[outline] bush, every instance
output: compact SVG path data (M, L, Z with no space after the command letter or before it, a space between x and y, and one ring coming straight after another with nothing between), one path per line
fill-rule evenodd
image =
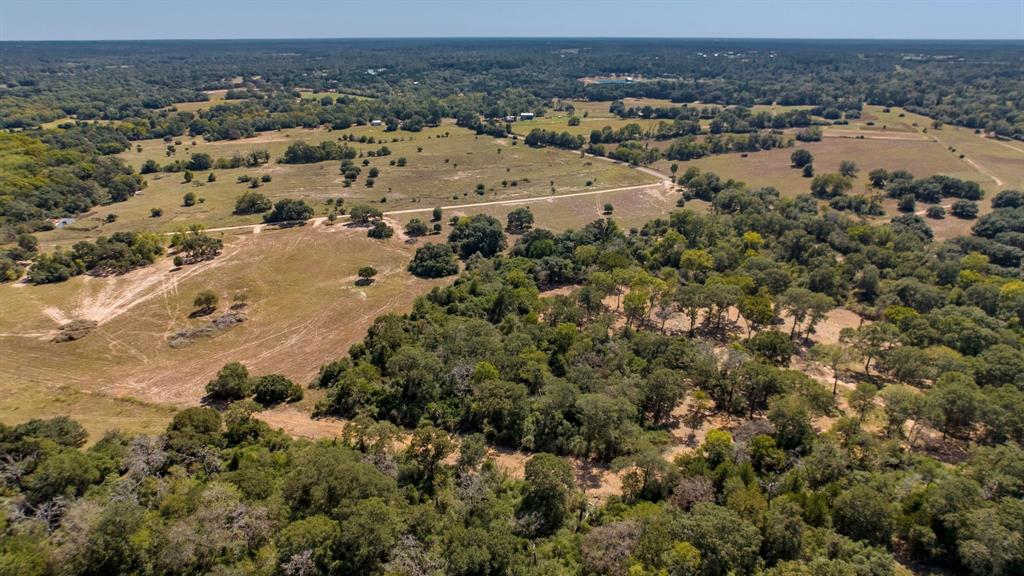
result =
M183 195L183 206L188 207L195 206L197 197L195 193L191 191L188 192Z
M926 211L926 216L933 219L941 219L945 217L946 211L942 206L929 206Z
M407 236L414 237L419 237L428 234L429 229L423 221L417 218L414 218L407 223L405 227L405 232Z
M439 243L431 243L418 248L408 267L409 272L418 277L425 278L438 278L457 274L460 269L451 245Z
M161 217L163 212L161 208L151 208L150 212L150 216L154 218L156 218Z
M197 312L202 312L209 313L216 309L217 304L219 300L218 296L212 290L203 290L196 295L193 301L193 305Z
M233 213L237 215L244 215L262 213L272 209L272 203L268 197L258 192L251 191L247 191L237 198Z
M378 220L372 225L367 234L369 238L384 239L391 238L394 233L394 229L381 220Z

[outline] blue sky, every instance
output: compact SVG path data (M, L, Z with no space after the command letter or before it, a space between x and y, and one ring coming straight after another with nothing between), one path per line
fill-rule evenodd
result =
M692 37L942 39L1024 39L1024 0L761 0L640 0L633 2L626 0L376 0L320 1L300 0L0 0L0 40L178 39L195 38L345 38L368 37L581 37Z

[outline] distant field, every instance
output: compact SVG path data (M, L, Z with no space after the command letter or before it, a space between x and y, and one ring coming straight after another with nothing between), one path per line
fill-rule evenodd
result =
M372 202L384 211L425 206L445 205L573 193L590 189L619 187L654 182L655 178L621 165L581 158L575 154L551 148L534 149L508 139L498 140L447 124L418 133L386 132L382 128L365 126L343 131L297 129L265 133L253 138L235 141L208 142L183 138L174 157L184 159L195 152L205 152L216 158L245 153L254 149L267 149L273 158L268 165L252 169L215 170L216 182L206 183L208 171L196 173L194 183L184 184L181 173L159 173L146 176L149 186L141 194L127 201L98 208L70 227L39 235L44 244L64 243L117 231L145 228L158 231L171 231L195 221L212 228L260 222L260 216L232 216L235 199L249 188L235 181L242 174L258 177L268 173L273 179L258 190L272 199L301 198L312 204L320 215L326 214L325 200L343 197L347 205ZM362 151L375 150L384 144L394 152L389 157L368 158L369 162L354 185L345 189L338 161L298 165L276 164L289 144L302 139L311 144L336 139L346 133L384 138L388 142L373 144L352 144ZM120 156L137 168L149 158L167 164L166 143L161 140L146 140ZM204 200L192 207L182 206L182 196L191 190ZM373 166L381 171L372 188L366 186L366 176ZM407 157L407 167L389 165L400 157ZM119 216L114 224L103 223L110 212ZM153 207L164 211L159 218L150 217ZM485 184L484 194L476 194L477 184Z

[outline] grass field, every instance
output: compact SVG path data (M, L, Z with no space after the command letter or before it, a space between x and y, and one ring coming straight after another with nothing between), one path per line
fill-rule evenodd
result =
M255 149L268 149L272 163L253 169L215 170L216 182L206 182L208 172L197 172L193 183L185 184L181 173L162 173L147 175L148 188L128 201L97 208L70 227L40 234L43 245L50 246L123 230L149 229L168 233L194 221L213 228L260 222L260 215L232 216L235 199L247 190L247 184L236 183L239 175L270 175L273 180L258 189L273 200L298 197L312 204L320 215L326 214L325 200L343 197L347 205L372 202L384 211L401 209L566 194L595 189L623 187L657 181L654 177L621 165L597 161L552 148L534 149L508 139L496 140L447 124L418 133L386 133L383 128L366 126L344 131L297 129L266 133L246 140L211 142L183 139L175 158L187 158L190 153L205 152L214 157L228 157ZM386 144L393 152L391 156L372 158L354 185L345 189L337 161L297 165L276 164L276 160L293 141L303 140L312 144L335 139L345 133L388 139ZM140 141L141 153L133 147L121 156L137 168L150 158L166 164L166 144L161 140ZM182 205L182 196L192 190L203 200L190 208ZM381 171L372 188L366 186L367 173L374 166ZM355 144L360 150L375 150L383 144ZM400 157L407 157L407 167L389 165ZM104 223L110 213L118 214L116 222ZM150 217L153 208L163 210L160 217ZM483 195L476 192L478 183L486 186Z
M11 422L54 413L93 413L98 429L109 410L111 426L122 426L120 413L130 414L141 428L166 419L175 407L195 405L203 395L204 385L224 363L243 360L256 374L282 373L305 386L323 362L343 356L350 345L362 338L373 319L386 312L407 310L415 297L442 281L417 280L404 271L414 249L396 237L386 242L366 238L365 230L335 225L273 231L229 237L224 253L215 260L173 272L166 260L117 278L76 277L65 283L44 286L0 285L0 346L4 351L0 378L0 421ZM212 338L200 339L183 348L171 348L167 339L180 329L200 327L211 318L189 318L194 295L201 289L212 289L221 297L220 311L226 310L234 293L244 293L248 297L247 320ZM100 326L81 340L61 344L50 342L60 324L74 318L98 321ZM355 286L357 269L368 264L377 268L380 274L371 286Z

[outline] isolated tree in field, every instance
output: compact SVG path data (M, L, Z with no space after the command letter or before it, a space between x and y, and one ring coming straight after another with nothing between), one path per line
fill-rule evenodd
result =
M185 193L183 197L183 206L188 207L195 206L197 197L195 192L190 191Z
M207 182L210 183L215 182L217 178L214 172L210 172L207 178Z
M527 207L520 207L508 213L506 231L511 234L520 234L524 232L532 226L534 221L534 217L531 210Z
M269 198L259 192L247 191L237 198L233 214L240 215L256 214L265 212L269 210L273 207Z
M459 270L458 262L450 244L430 243L418 248L407 269L414 275L423 278L438 278L457 274Z
M413 238L423 236L429 233L429 229L426 223L418 218L414 218L406 224L404 231L406 235Z
M807 164L802 167L802 176L806 178L810 178L814 176L815 172L814 165L812 164Z
M359 278L359 282L363 284L369 284L373 282L373 278L377 275L378 271L374 267L370 266L360 267L357 273Z
M432 213L431 222L440 222L442 218L442 207L436 207L432 209Z
M193 181L194 177L193 173L189 170L185 170L183 174L183 180L185 183L189 183Z
M237 362L232 362L224 366L217 374L215 378L206 384L206 393L214 399L231 401L244 399L252 393L252 383L246 366Z
M349 211L350 218L353 224L366 225L372 221L382 218L383 214L379 209L364 205L354 205Z
M296 199L284 199L275 203L272 211L268 213L264 216L264 222L268 223L298 221L304 221L312 217L314 213L314 209L304 201Z
M478 252L485 257L492 257L506 247L505 235L499 220L485 214L476 214L471 216L460 218L454 226L449 236L448 241L456 246L460 257L466 259Z
M839 367L852 359L848 346L820 343L813 345L810 351L813 359L829 368L833 373L833 388L832 393L834 397L837 393L839 374Z
M211 313L216 309L219 299L216 293L211 290L205 290L198 292L193 301L193 305L196 313L205 314Z
M796 168L801 168L813 162L813 155L808 150L800 148L793 151L790 157L792 166Z
M845 177L850 178L854 178L860 170L854 161L844 160L840 162L839 169L839 174Z
M605 203L603 207L603 214L606 215L611 215L613 212L614 208L612 204L610 203Z

